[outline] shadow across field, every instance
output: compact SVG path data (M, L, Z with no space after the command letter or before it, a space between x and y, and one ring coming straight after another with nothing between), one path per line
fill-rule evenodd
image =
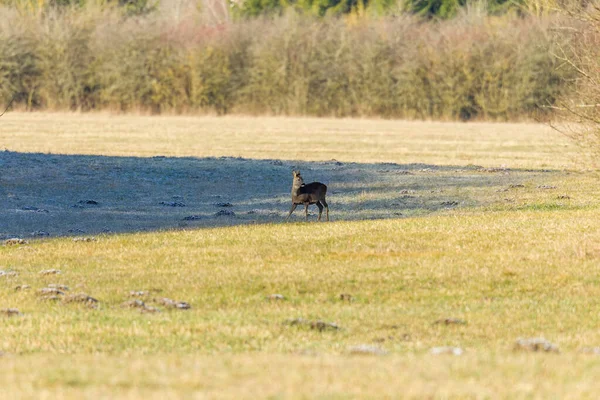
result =
M421 164L357 163L260 160L225 157L218 158L122 157L5 152L0 152L0 239L11 237L36 237L143 231L189 227L281 222L287 214L290 204L291 169L300 169L307 182L318 180L327 183L331 220L346 220L392 218L422 215L450 208L488 205L502 200L503 192L512 185L547 179L553 171L491 170L475 166L441 166ZM303 210L299 206L292 218L295 222L303 220ZM317 208L311 205L309 219L316 220Z

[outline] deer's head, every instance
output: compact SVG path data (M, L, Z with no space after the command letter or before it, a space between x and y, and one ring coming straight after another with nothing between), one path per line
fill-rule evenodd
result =
M301 175L299 170L293 170L292 173L294 182L299 182L297 183L303 184L303 179Z

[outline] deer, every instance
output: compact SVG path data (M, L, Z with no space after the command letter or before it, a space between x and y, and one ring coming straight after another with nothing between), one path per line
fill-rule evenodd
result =
M316 204L319 209L318 221L321 221L322 212L324 207L326 210L326 220L329 221L329 209L325 198L326 198L327 187L325 184L318 182L312 182L308 184L305 184L299 170L292 171L293 179L293 183L291 192L292 202L291 208L286 220L288 220L297 206L303 204L305 207L305 218L308 222L308 205Z

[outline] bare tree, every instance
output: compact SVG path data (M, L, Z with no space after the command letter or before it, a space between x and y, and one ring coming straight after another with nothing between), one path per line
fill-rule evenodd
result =
M560 63L560 68L568 68L572 73L568 83L569 90L554 105L548 106L555 110L560 122L552 126L572 139L584 149L595 156L600 154L600 0L564 3L561 10L566 17L556 29L555 51L553 55Z

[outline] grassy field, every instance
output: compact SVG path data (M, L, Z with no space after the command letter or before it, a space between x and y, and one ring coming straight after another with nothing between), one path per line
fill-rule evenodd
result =
M118 116L103 114L15 114L4 115L0 127L0 149L25 152L118 156L217 157L226 156L265 159L316 161L327 161L334 159L345 162L370 163L415 163L445 165L479 165L489 167L526 168L574 168L580 155L568 141L549 128L535 124L465 123L417 122L359 119L269 118L235 117L222 118Z
M0 127L0 145L11 151L0 153L1 232L20 232L18 225L32 220L53 232L48 239L30 239L26 245L0 246L0 297L0 308L18 308L22 316L0 316L0 386L6 398L595 398L600 388L600 357L584 350L599 346L600 240L597 174L576 168L577 150L560 136L540 125L419 123L415 122L290 119L133 117L98 115L9 114ZM333 193L330 202L333 223L284 223L292 167L299 165L317 179L324 176ZM225 220L210 218L186 224L169 208L153 208L161 190L199 199L186 205L186 213L206 214L215 193L232 202L238 216ZM252 185L243 190L254 202L247 204L231 192L257 174L283 180L266 185L268 195L277 197L264 208ZM517 338L544 337L559 348L559 353L514 351ZM106 234L91 221L112 216L116 220L132 215L155 224L114 223L116 234ZM216 170L221 166L225 171L213 178L198 172L198 187L177 179L178 168ZM95 235L93 241L74 241L67 229L77 218L86 219L84 234ZM95 188L79 196L101 198L99 209L71 208L86 185ZM69 286L57 299L47 299L37 291L52 284ZM134 177L146 182L147 197L126 197L125 186L137 190ZM433 347L454 346L465 351L461 356L431 354ZM160 302L163 297L191 304L191 309L170 308ZM99 303L68 302L70 295L84 292ZM21 215L26 204L46 207L48 212ZM128 209L108 204L111 196L124 196ZM245 165L228 158L220 165L208 157L241 156ZM144 300L146 310L128 306L133 299ZM249 169L251 174L233 182L229 177ZM267 216L262 211L275 207L277 215ZM121 167L118 174L96 172ZM156 167L158 154L168 167ZM55 268L60 274L41 274ZM147 292L132 298L131 291ZM278 293L284 299L268 299Z

